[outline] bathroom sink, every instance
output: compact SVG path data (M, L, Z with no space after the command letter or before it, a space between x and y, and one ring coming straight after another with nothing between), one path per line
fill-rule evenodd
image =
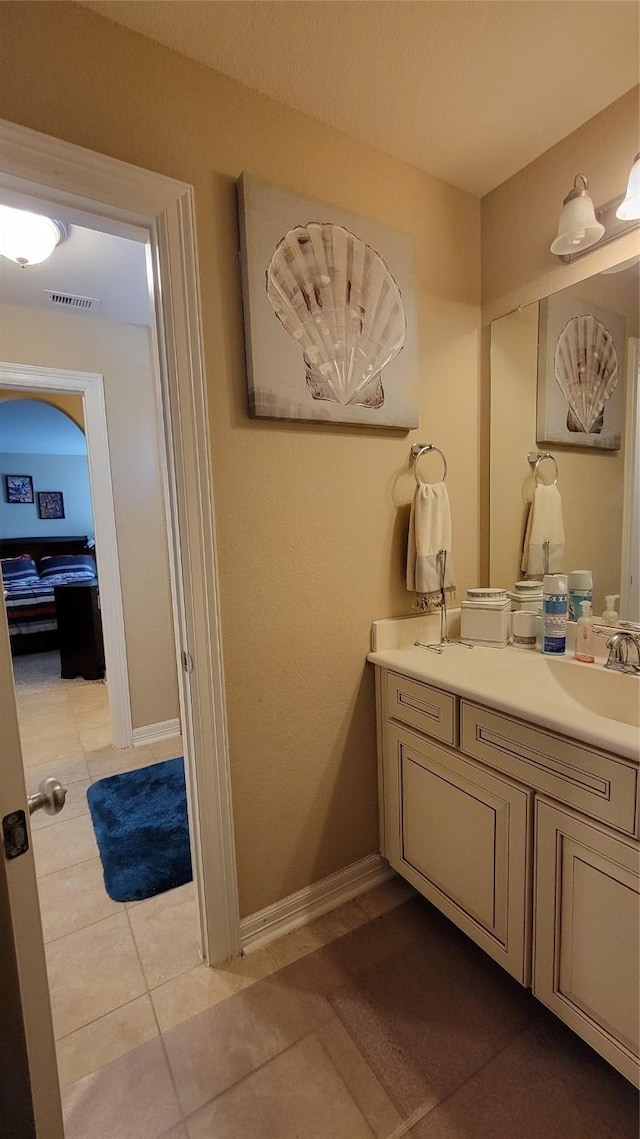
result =
M608 670L597 664L582 664L569 660L553 660L546 657L545 661L551 678L565 694L586 709L596 714L633 727L640 727L640 676L632 675Z

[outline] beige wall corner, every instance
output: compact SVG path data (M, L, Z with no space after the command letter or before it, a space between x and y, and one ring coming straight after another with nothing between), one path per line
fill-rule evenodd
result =
M584 173L588 178L590 194L596 208L624 193L633 159L639 148L640 108L640 88L636 86L581 127L482 199L482 296L484 325L508 312L573 284L637 253L639 245L638 232L632 233L601 249L595 249L571 265L562 262L549 251L555 236L562 203L577 173Z
M112 461L112 476L121 576L133 728L144 727L179 715L167 547L159 458L156 445L154 396L149 331L146 327L108 322L88 316L53 312L14 305L0 305L0 334L3 358L14 363L100 373L104 376L107 423ZM65 397L54 397L59 407Z
M74 4L0 5L5 60L0 105L3 117L193 184L195 192L221 591L222 622L241 912L248 915L378 850L374 679L365 661L373 619L410 612L411 600L404 586L405 545L413 478L409 464L410 444L418 438L436 442L447 454L454 533L454 559L460 591L478 582L478 426L480 222L479 200L353 140ZM395 227L415 237L417 258L420 389L420 429L413 434L250 420L248 416L239 264L236 181L242 171Z

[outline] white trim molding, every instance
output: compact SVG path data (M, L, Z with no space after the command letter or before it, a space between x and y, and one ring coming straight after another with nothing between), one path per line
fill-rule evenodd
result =
M3 201L50 214L53 205L56 218L124 236L143 230L150 244L159 364L160 429L158 443L165 464L171 576L190 827L203 956L211 964L240 953L239 916L222 656L206 383L204 372L193 193L191 186L0 119L0 167Z
M367 857L319 881L240 921L242 947L245 952L251 952L292 931L396 876L395 872L379 853Z
M133 728L133 744L137 747L159 742L170 738L180 734L180 722L178 718L174 718L168 720L135 728Z
M102 607L108 619L103 622L103 634L113 746L117 748L129 748L133 743L124 618L107 427L103 376L97 374L1 362L0 367L0 386L14 390L28 390L32 392L73 394L82 396L96 546L96 557Z
M624 489L619 612L625 620L640 621L640 571L638 563L640 496L640 339L632 337L627 340L627 372L624 450Z

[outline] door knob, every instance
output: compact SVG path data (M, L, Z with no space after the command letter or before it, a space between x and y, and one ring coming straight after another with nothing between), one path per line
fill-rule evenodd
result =
M40 782L37 792L27 796L29 815L42 808L46 814L54 815L60 812L64 806L66 797L67 791L55 777L48 777Z

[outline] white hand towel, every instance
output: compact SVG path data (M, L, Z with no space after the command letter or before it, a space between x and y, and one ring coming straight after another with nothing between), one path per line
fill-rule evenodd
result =
M528 516L521 565L521 570L530 577L536 578L546 572L553 573L563 572L565 538L563 520L561 495L556 485L537 484ZM545 567L544 542L549 542L548 566Z
M418 593L417 604L420 609L435 608L441 604L441 560L437 553L443 549L447 551L444 588L451 595L455 589L455 580L451 555L451 519L448 493L444 482L432 484L418 483L412 503L409 530L406 583L407 589Z

